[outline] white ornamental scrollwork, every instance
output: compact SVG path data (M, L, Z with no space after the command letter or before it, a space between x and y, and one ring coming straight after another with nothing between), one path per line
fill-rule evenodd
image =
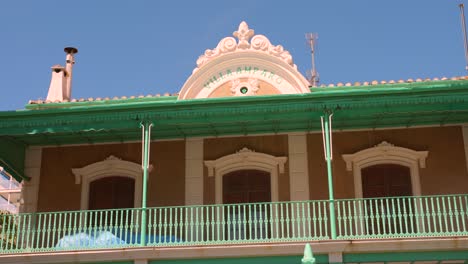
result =
M242 20L237 31L233 32L233 36L237 38L239 41L232 37L228 37L224 38L220 41L215 49L207 49L204 54L199 57L197 61L197 67L192 71L195 72L205 64L212 59L223 55L224 54L239 51L260 51L276 57L284 61L296 70L297 70L297 66L293 62L291 54L280 45L272 45L268 38L262 35L254 35L254 30L249 28L246 22Z

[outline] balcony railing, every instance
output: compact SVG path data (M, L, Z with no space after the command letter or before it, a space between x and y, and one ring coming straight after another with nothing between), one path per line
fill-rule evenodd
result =
M331 228L336 228L337 239L366 239L447 236L468 236L468 195L445 195L443 196L399 197L363 199L335 200L336 219L329 219L330 200L219 205L160 207L147 209L147 219L142 219L142 208L127 209L55 212L22 214L0 216L1 231L0 236L1 253L11 253L132 247L147 246L173 246L303 241L330 240ZM146 223L146 232L142 233L142 223Z

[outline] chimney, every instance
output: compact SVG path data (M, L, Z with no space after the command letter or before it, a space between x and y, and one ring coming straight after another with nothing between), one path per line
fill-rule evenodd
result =
M67 53L66 58L66 67L59 65L54 65L52 68L52 76L46 101L55 102L69 101L71 97L71 90L72 72L73 64L75 63L74 58L74 54L78 53L78 49L71 47L67 47L63 50Z

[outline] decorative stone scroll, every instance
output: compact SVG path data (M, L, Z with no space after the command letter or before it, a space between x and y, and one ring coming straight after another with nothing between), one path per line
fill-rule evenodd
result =
M293 62L291 54L280 45L272 45L268 38L263 35L254 35L254 30L249 28L246 22L242 20L237 31L233 32L233 36L239 39L239 41L232 37L228 37L224 38L220 41L215 49L207 49L203 55L201 55L197 61L197 67L192 71L195 72L205 64L212 59L227 53L233 52L237 50L249 50L260 51L279 58L297 70L297 66Z

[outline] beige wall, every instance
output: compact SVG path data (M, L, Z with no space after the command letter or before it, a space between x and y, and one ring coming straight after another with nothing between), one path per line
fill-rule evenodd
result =
M400 147L429 152L426 162L426 168L420 169L421 189L423 195L455 193L468 193L468 176L466 168L461 127L437 127L435 128L423 128L344 132L335 132L333 136L333 166L335 195L337 199L354 197L353 173L345 170L347 168L341 154L351 154L386 141ZM38 211L78 210L80 206L81 185L75 183L75 178L70 168L80 168L102 160L112 155L131 162L140 163L141 155L141 143L123 144L107 144L87 146L75 146L42 148L41 183L39 187ZM160 206L183 205L185 201L185 141L166 141L164 142L153 142L151 146L151 164L155 167L149 176L148 195L148 206ZM277 156L288 156L288 137L284 135L273 135L269 136L254 136L204 139L204 160L214 160L226 155L232 154L245 147L255 151ZM320 133L307 134L310 199L328 199L328 192L326 166L323 155L322 137ZM289 176L289 165L287 161L284 174L279 174L279 201L285 201L290 199ZM204 167L204 204L212 204L215 200L215 192L214 177L208 177L207 167Z
M137 143L108 144L88 146L78 146L43 148L41 175L41 183L39 187L38 211L47 211L80 210L81 184L75 184L75 177L72 173L71 168L80 168L103 160L111 155L113 155L124 160L136 163L141 163L141 144ZM149 176L148 190L148 206L183 205L185 198L185 191L184 187L185 183L185 145L184 141L168 141L166 142L152 142L151 147L150 162L154 167Z
M461 127L453 127L420 128L346 132L334 132L333 137L333 169L335 198L354 198L354 192L353 173L346 171L346 164L340 155L345 154L351 154L374 146L384 141L388 142L397 146L419 151L428 151L429 155L426 161L426 168L420 169L422 195L457 193L468 193L468 177L465 162L465 157ZM309 174L311 199L328 199L327 173L323 156L322 134L308 134Z
M254 136L242 137L222 138L206 139L204 143L204 160L214 160L227 155L235 153L245 147L255 151L275 156L288 156L288 139L286 135L274 135L270 136ZM205 166L204 173L205 176L204 181L204 204L211 204L215 203L215 181L214 177L208 177L208 172ZM289 176L288 161L285 167L285 173L279 175L278 186L279 184L279 201L284 201L289 200Z

